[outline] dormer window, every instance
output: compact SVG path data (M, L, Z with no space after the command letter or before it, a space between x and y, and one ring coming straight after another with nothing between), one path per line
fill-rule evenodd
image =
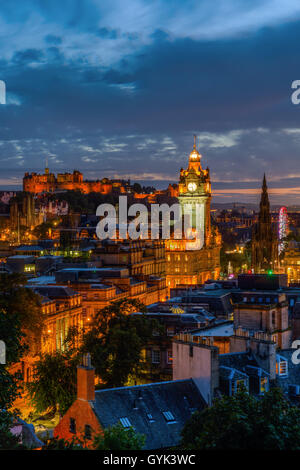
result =
M231 394L233 395L244 388L248 389L247 388L247 384L246 380L242 379L239 379L235 381L232 381L231 390Z
M280 376L287 376L288 374L288 364L287 360L283 357L279 355L277 355L276 358L276 374Z
M283 361L279 362L279 375L287 375L287 363L286 361Z

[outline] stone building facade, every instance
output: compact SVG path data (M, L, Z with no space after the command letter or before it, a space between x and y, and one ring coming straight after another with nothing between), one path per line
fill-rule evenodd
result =
M200 233L197 232L197 237L199 234L199 249L191 245L194 243L185 238L179 239L172 238L166 241L166 262L167 284L169 289L181 284L199 284L203 283L208 279L218 279L220 274L220 259L221 237L216 227L211 225L210 205L212 196L209 169L203 170L201 164L201 156L196 148L196 143L189 157L189 165L186 170L181 169L180 174L178 199L183 211L186 204L193 207L191 216L191 221L192 231L196 234L196 205L198 205L200 220Z

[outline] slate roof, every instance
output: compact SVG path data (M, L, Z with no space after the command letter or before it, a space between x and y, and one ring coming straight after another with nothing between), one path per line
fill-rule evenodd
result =
M37 245L22 245L15 248L15 251L43 251L43 248L41 246Z
M297 301L296 301L292 315L292 318L295 319L297 318L298 320L300 317L300 304L299 297L297 297Z
M234 380L246 379L249 377L244 373L243 373L236 369L228 367L222 366L220 366L219 370L220 374L220 378Z
M180 441L180 433L185 423L196 409L203 409L206 405L204 400L197 387L192 379L183 380L155 383L130 387L124 387L111 389L99 390L95 392L95 403L92 405L102 427L107 428L120 422L120 418L127 418L137 433L146 435L145 449L155 449L172 447L178 445ZM167 411L171 412L175 419L174 421L168 422L162 413ZM152 420L147 416L152 415Z
M78 294L78 293L69 287L65 286L46 286L40 285L42 286L34 286L32 287L36 293L38 293L50 299L67 298L71 297Z
M201 303L208 304L210 313L211 313L217 316L227 316L233 313L233 306L231 300L231 292L227 290L223 289L218 289L214 290L209 290L197 291L197 293L188 293L182 296L181 302L193 304Z
M223 366L233 368L241 371L247 374L246 367L250 365L257 367L260 367L256 360L251 352L243 352L239 353L231 353L223 354L219 355L219 362L220 366Z
M17 418L14 423L14 424L11 429L12 433L16 435L20 435L21 441L27 448L32 449L38 449L44 446L44 443L36 436L34 426L31 424L29 424L21 419L22 418ZM19 434L16 432L14 432L15 425L16 427L21 426L21 433Z

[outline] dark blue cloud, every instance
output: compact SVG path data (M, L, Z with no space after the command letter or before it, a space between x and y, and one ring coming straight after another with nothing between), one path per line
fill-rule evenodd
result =
M49 34L45 37L45 41L48 43L56 45L60 45L62 43L62 39L61 37L50 34Z
M27 50L22 50L18 51L14 54L12 58L12 62L16 64L21 66L25 65L29 63L37 62L41 62L43 60L44 56L43 51L36 49L25 49Z

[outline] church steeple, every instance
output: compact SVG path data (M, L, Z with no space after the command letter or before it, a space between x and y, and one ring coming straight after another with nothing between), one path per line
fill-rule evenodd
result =
M271 224L270 205L269 200L267 183L265 174L264 173L262 188L260 204L260 205L259 219L261 223Z
M278 242L275 230L273 229L272 225L267 183L265 174L264 174L261 194L259 215L257 224L252 228L252 265L257 273L263 271L270 269L274 269L277 262L278 248Z

